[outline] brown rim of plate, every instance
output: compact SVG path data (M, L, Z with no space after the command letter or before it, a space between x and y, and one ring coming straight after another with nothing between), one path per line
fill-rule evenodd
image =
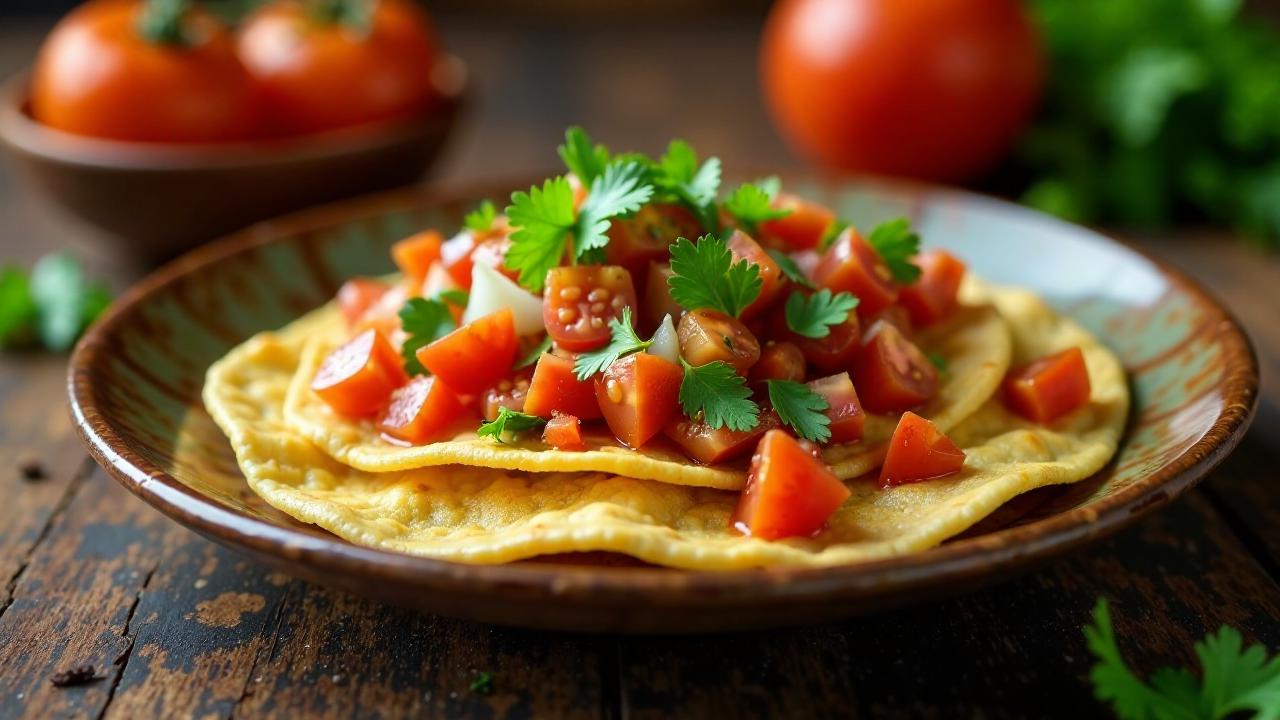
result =
M1211 313L1205 325L1226 351L1226 378L1222 386L1224 408L1205 435L1163 469L1089 505L1026 524L950 542L927 551L853 565L822 568L770 568L721 572L684 571L665 568L519 564L467 565L354 545L337 537L317 535L274 524L218 505L175 479L129 447L100 412L94 400L91 373L115 328L128 320L134 308L181 277L288 234L329 226L336 221L368 216L388 206L403 207L411 197L428 204L453 204L492 194L493 187L518 187L490 181L458 189L406 188L304 211L270 222L270 232L257 225L197 249L160 268L126 291L77 344L69 365L68 382L72 420L95 460L138 497L192 529L230 546L349 576L389 576L426 587L501 591L583 599L599 604L622 601L655 605L757 606L825 596L898 592L944 580L957 583L1051 557L1114 532L1136 518L1170 502L1198 482L1239 444L1258 403L1259 372L1255 351L1235 317L1196 281L1148 254L1099 233L1145 259ZM924 184L864 177L883 186L952 192ZM986 200L1026 211L1009 202L986 196Z

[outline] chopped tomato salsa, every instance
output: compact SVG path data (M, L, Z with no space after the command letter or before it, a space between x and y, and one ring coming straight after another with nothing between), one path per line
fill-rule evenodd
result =
M455 390L462 393L479 393L509 374L515 358L517 342L511 311L505 309L482 317L417 350L417 358L427 370Z
M906 412L901 417L890 440L886 457L879 478L881 486L886 488L899 485L941 478L958 473L963 467L965 455L950 438L940 432L932 422L911 412Z
M901 289L899 302L909 315L914 327L924 327L938 322L950 314L956 305L958 292L966 271L965 264L944 250L933 250L917 257L915 262L921 268L921 275L915 282Z
M850 496L850 491L823 462L813 446L776 429L766 432L752 458L746 486L731 520L732 526L744 534L768 540L812 536L821 530L835 511Z
M392 248L392 256L397 266L413 286L420 287L425 279L432 264L440 259L443 240L439 232L428 230L398 242Z
M562 450L581 450L585 448L585 442L580 419L572 415L558 415L549 420L543 431L543 441L552 447Z
M373 416L381 410L394 390L408 382L400 358L384 335L376 329L368 329L333 351L325 358L310 386L323 400L340 413L356 417Z
M1007 404L1017 413L1036 423L1049 423L1088 404L1091 394L1091 385L1087 367L1082 351L1075 347L1037 360L1023 367L1010 372L1004 383L1004 391Z
M595 391L599 407L607 424L619 441L631 448L639 448L661 431L666 423L679 412L678 395L682 376L681 367L662 358L645 353L636 353L613 363L595 382Z
M409 443L420 444L429 441L444 429L461 419L465 411L462 404L454 392L436 377L417 376L408 384L398 389L392 394L389 406L378 422L380 430L390 436Z

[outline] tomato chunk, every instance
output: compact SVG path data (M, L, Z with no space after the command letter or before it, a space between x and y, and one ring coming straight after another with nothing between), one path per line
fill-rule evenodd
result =
M452 332L417 350L416 357L428 370L457 392L467 394L479 393L508 375L515 358L517 340L511 310L503 309L480 318Z
M723 361L734 367L737 372L744 375L759 360L761 352L759 342L743 323L725 313L708 309L700 309L685 314L680 320L677 330L682 357L692 365L697 366L716 361Z
M388 284L377 279L358 277L348 280L342 285L337 294L338 303L342 313L349 327L355 325L365 314L369 309L377 303L390 288Z
M322 363L313 380L311 387L324 401L341 414L354 417L374 416L386 405L393 391L408 382L401 359L390 343L380 331L370 328L331 352Z
M744 534L769 540L791 537L812 536L821 530L829 519L850 494L849 490L811 450L782 430L774 429L765 434L752 458L747 483L731 520L732 526Z
M786 281L777 262L752 238L740 230L734 230L727 243L735 263L741 260L745 260L757 266L762 282L760 294L741 314L741 318L745 321L758 316L771 307L786 285Z
M723 427L713 429L703 421L687 419L683 414L678 414L664 428L665 435L679 446L689 457L702 464L716 464L728 461L745 454L754 447L764 433L781 425L776 413L769 411L762 411L758 425L750 430L738 431Z
M669 247L679 236L694 240L702 234L702 226L692 212L682 205L666 203L653 203L643 206L632 218L612 220L608 234L610 240L606 248L606 257L609 263L627 269L637 281L643 284L651 262L665 263L669 257Z
M938 372L926 355L894 326L884 322L877 322L868 332L852 367L852 374L864 407L871 412L884 413L898 411L917 406L931 398L937 390Z
M835 213L823 206L788 193L779 193L773 204L774 209L789 210L790 214L778 219L768 220L760 224L761 237L766 241L775 240L787 248L793 250L803 250L817 247L828 229L836 220Z
M790 342L774 342L770 341L761 351L760 359L750 370L749 379L756 382L763 382L770 379L797 381L803 381L805 377L805 357L798 346Z
M477 262L494 267L513 280L517 279L519 273L510 269L505 266L505 255L511 244L504 219L499 218L501 222L495 221L495 230L479 233L465 229L442 244L440 252L440 262L444 269L458 286L470 290L473 266Z
M944 250L933 250L919 255L915 261L922 271L918 281L901 289L899 299L900 304L908 311L914 327L924 327L939 321L948 315L955 308L958 292L966 271L965 264Z
M537 363L523 408L523 412L545 418L557 413L574 415L581 419L595 419L602 416L592 381L579 381L574 373L574 357L551 352L543 354Z
M391 437L414 444L422 444L439 435L441 431L458 421L466 411L455 393L436 377L418 376L392 394L390 404L378 423L379 429Z
M909 338L913 336L914 330L909 312L901 305L895 304L883 310L865 323L868 328L878 321L883 321L894 326L905 336Z
M814 270L813 279L818 286L829 288L834 292L848 291L860 300L857 310L860 319L868 319L894 303L897 299L898 291L888 267L876 250L851 227L841 234L823 256Z
M647 332L654 332L665 316L670 315L677 324L685 310L672 298L667 280L674 275L668 264L650 263L640 314L641 327Z
M852 381L847 371L809 382L809 387L826 400L829 408L824 412L830 420L831 443L840 443L853 442L862 439L865 421L865 415Z
M809 363L826 374L846 370L860 350L861 324L856 313L849 313L843 322L830 326L828 334L820 338L810 338L792 332L787 324L784 307L777 308L770 316L769 325L771 337L795 344ZM808 295L810 291L803 289L793 290Z
M1088 404L1091 394L1091 384L1083 353L1080 348L1076 347L1037 360L1024 367L1012 371L1006 378L1004 384L1006 402L1014 410L1033 422L1049 423Z
M421 286L432 264L441 258L442 235L434 230L427 230L395 243L390 251L397 266L415 288Z
M628 447L639 448L655 436L671 418L680 412L678 401L679 386L683 378L683 371L680 366L657 356L642 352L630 355L614 363L594 381L597 400L605 420L616 437Z
M572 415L557 415L550 419L544 429L543 440L546 444L561 450L580 450L585 448L585 443L582 432L580 419Z
M573 352L583 352L596 349L608 343L610 337L609 320L620 316L623 308L630 307L635 311L636 297L630 274L626 269L616 266L594 266L580 265L554 268L547 273L544 307L544 323L554 342L560 347Z
M912 412L906 412L901 417L891 437L879 480L882 488L945 477L961 471L965 458L965 453L957 447L953 441L938 430L932 422Z
M505 378L485 391L481 399L481 408L483 416L486 421L491 421L497 418L500 408L504 407L511 411L519 412L523 410L530 387L530 374L527 370L512 378Z

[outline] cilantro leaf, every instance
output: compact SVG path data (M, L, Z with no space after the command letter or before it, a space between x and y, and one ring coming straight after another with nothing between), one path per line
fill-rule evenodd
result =
M772 181L767 179L759 184L746 183L735 189L724 202L724 207L734 218L738 226L753 234L757 232L759 224L768 220L777 219L789 215L791 211L773 208L772 203L777 191L775 184L773 195L769 191Z
M437 293L435 297L437 299L465 310L469 300L469 291L457 288L444 290Z
M573 194L567 179L562 176L544 181L541 188L534 186L527 192L514 192L506 212L514 230L511 235L512 243L505 260L507 267L519 271L519 284L536 294L542 292L547 272L561 263L567 246L568 234L575 227L576 221L573 204Z
M807 278L794 259L788 254L780 250L773 248L766 248L766 251L779 267L783 275L793 282L804 287L813 287L812 282Z
M818 248L821 252L827 250L844 231L853 224L850 221L838 218L834 221L825 229L824 233L819 242Z
M687 310L711 308L736 317L759 296L763 284L758 266L744 259L735 262L725 242L712 235L705 235L696 244L685 238L680 238L670 247L672 276L668 280L672 298Z
M31 294L28 277L22 269L15 267L7 267L0 271L0 347L12 347L22 345L34 339L35 326L38 312L37 305Z
M801 336L811 338L823 338L830 334L832 326L845 322L850 312L858 306L860 300L847 292L841 292L833 295L829 289L824 288L806 297L803 293L793 292L787 300L784 309L786 322L790 330Z
M585 187L589 187L603 174L610 161L610 153L604 145L594 143L581 127L573 126L566 130L564 143L558 147L558 153L568 170L576 175Z
M537 346L529 350L517 363L513 369L520 370L535 365L544 353L550 350L552 346L552 339L548 334Z
M799 436L814 442L823 443L831 439L830 420L824 411L829 408L829 402L806 384L794 381L773 379L766 382L770 402L782 422L794 429Z
M469 229L475 232L485 232L491 230L496 219L497 214L494 204L490 201L486 199L474 210L468 213L464 216L464 226Z
M643 340L637 335L633 326L631 308L627 306L622 309L621 319L615 318L610 321L611 341L605 346L597 350L580 354L575 362L574 371L579 380L586 381L596 374L605 370L623 356L646 349L652 344L652 340Z
M1098 659L1090 674L1095 696L1101 701L1110 701L1115 712L1122 720L1143 720L1149 717L1156 706L1170 704L1167 698L1157 693L1131 672L1121 656L1114 635L1106 599L1100 599L1094 610L1094 624L1083 629L1088 647Z
M610 163L601 175L592 182L590 192L580 209L575 227L575 240L574 245L575 259L580 260L590 251L604 247L608 241L606 233L610 226L609 218L635 212L652 197L654 189L647 181L648 171L642 164L634 161Z
M724 427L738 431L749 430L759 423L759 407L750 398L751 394L743 377L737 373L731 365L719 360L699 366L692 366L682 358L681 363L684 369L684 375L679 391L679 400L686 416L695 419L701 417L712 430Z
M428 373L416 357L417 350L456 329L456 324L445 302L438 299L419 298L409 299L399 312L402 327L407 335L403 343L401 352L405 362L405 370L411 375L423 375Z
M539 417L511 410L505 407L499 407L497 416L494 420L481 424L477 431L477 435L482 437L489 436L501 443L507 443L509 436L541 428L546 425L547 420Z
M1266 650L1258 644L1244 649L1241 634L1235 629L1223 626L1216 634L1208 636L1194 647L1203 669L1202 697L1211 717L1225 717L1248 710L1253 710L1261 717L1277 717L1280 713L1280 656L1268 659Z
M888 267L895 281L904 284L913 283L920 275L920 268L911 262L912 258L920 253L920 236L910 229L909 221L905 218L898 218L878 224L867 238L868 243L877 251Z
M489 672L479 672L469 685L469 690L474 693L484 695L490 695L493 689L493 674Z
M699 166L696 152L686 142L677 139L670 142L666 151L653 169L652 177L654 185L661 191L688 206L697 216L704 228L713 229L718 226L718 214L715 207L715 200L721 181L721 164L719 158L711 157Z

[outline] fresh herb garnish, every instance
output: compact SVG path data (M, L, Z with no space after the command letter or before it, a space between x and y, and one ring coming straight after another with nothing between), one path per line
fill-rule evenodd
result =
M492 685L493 677L492 673L488 672L479 672L469 685L469 690L474 693L484 695L490 695L493 689Z
M724 207L734 218L737 225L750 234L758 233L759 224L766 221L786 217L792 211L772 208L773 200L777 192L778 184L775 177L761 181L755 184L749 183L744 184L735 189L724 202Z
M405 371L411 375L422 375L428 373L416 356L416 351L456 329L456 324L444 299L410 298L399 312L402 328L406 334L401 350L405 365Z
M727 426L730 430L743 431L755 427L759 421L759 407L750 399L751 393L743 377L729 364L718 360L696 367L681 358L684 375L679 391L679 398L684 414L691 419L701 418L712 430Z
M819 242L818 248L821 252L827 250L846 229L850 227L852 223L847 220L836 218L825 230Z
M501 443L506 443L509 436L542 428L548 421L539 417L511 410L500 405L497 417L493 420L482 424L477 431L478 436L489 436Z
M696 153L685 141L672 140L664 154L652 169L652 180L659 193L679 201L693 211L704 228L712 233L718 229L719 219L715 203L721 180L721 164L719 158L711 157L699 165Z
M744 259L734 262L732 254L723 240L711 235L705 235L696 244L680 237L670 248L672 276L668 280L672 298L687 310L710 308L736 317L759 296L763 284L758 266Z
M770 402L782 422L794 429L799 436L814 442L823 443L831 438L830 419L824 411L829 408L829 403L824 397L804 383L787 380L771 379L766 382Z
M80 263L70 255L61 253L44 256L36 263L29 277L21 268L9 267L0 270L0 348L17 348L39 343L49 350L59 352L67 351L86 329L105 309L110 302L110 295L102 284L88 282Z
M631 310L629 306L624 306L620 318L615 318L610 321L611 339L607 345L597 350L580 354L575 361L574 371L579 380L584 381L605 370L623 356L646 349L652 344L652 340L643 340L637 335L633 325Z
M544 353L550 350L552 346L552 340L549 334L537 346L533 348L517 362L513 369L520 370L535 365Z
M793 292L787 300L784 309L786 322L789 329L799 335L814 339L826 337L830 334L832 326L845 322L850 312L858 306L860 300L847 292L841 292L833 295L829 289L824 288L806 297L802 292Z
M940 372L946 372L948 367L947 359L940 353L930 351L926 355L931 364Z
M622 161L609 164L603 174L591 183L589 195L581 207L574 230L575 238L574 248L575 260L582 260L585 254L604 247L608 241L609 218L634 213L653 196L654 188L648 181L648 172L641 163L634 161Z
M1195 645L1195 652L1201 664L1202 676L1199 682L1188 669L1167 667L1154 671L1148 684L1135 675L1126 664L1116 643L1107 601L1100 597L1093 612L1093 623L1084 628L1087 645L1098 661L1090 673L1095 695L1100 701L1109 701L1116 715L1124 720L1161 720L1209 718L1224 718L1252 710L1259 719L1280 717L1280 656L1270 657L1260 644L1244 648L1242 635L1235 629L1224 626Z
M812 283L804 274L794 259L788 254L780 250L773 248L767 248L766 251L779 267L783 275L792 282L805 287L813 287Z
M469 302L469 292L458 288L443 290L437 293L435 298L462 309L466 308Z
M495 205L490 201L486 199L474 210L468 213L464 217L464 226L474 232L486 232L491 230L496 219L497 213Z
M582 182L583 186L588 187L603 173L610 160L609 150L603 145L594 143L581 127L573 126L566 130L564 143L556 149L566 168Z
M867 242L877 251L888 267L895 281L902 284L909 284L918 279L921 273L921 269L910 260L920 252L920 236L911 230L909 222L906 218L898 218L878 224L867 238Z

